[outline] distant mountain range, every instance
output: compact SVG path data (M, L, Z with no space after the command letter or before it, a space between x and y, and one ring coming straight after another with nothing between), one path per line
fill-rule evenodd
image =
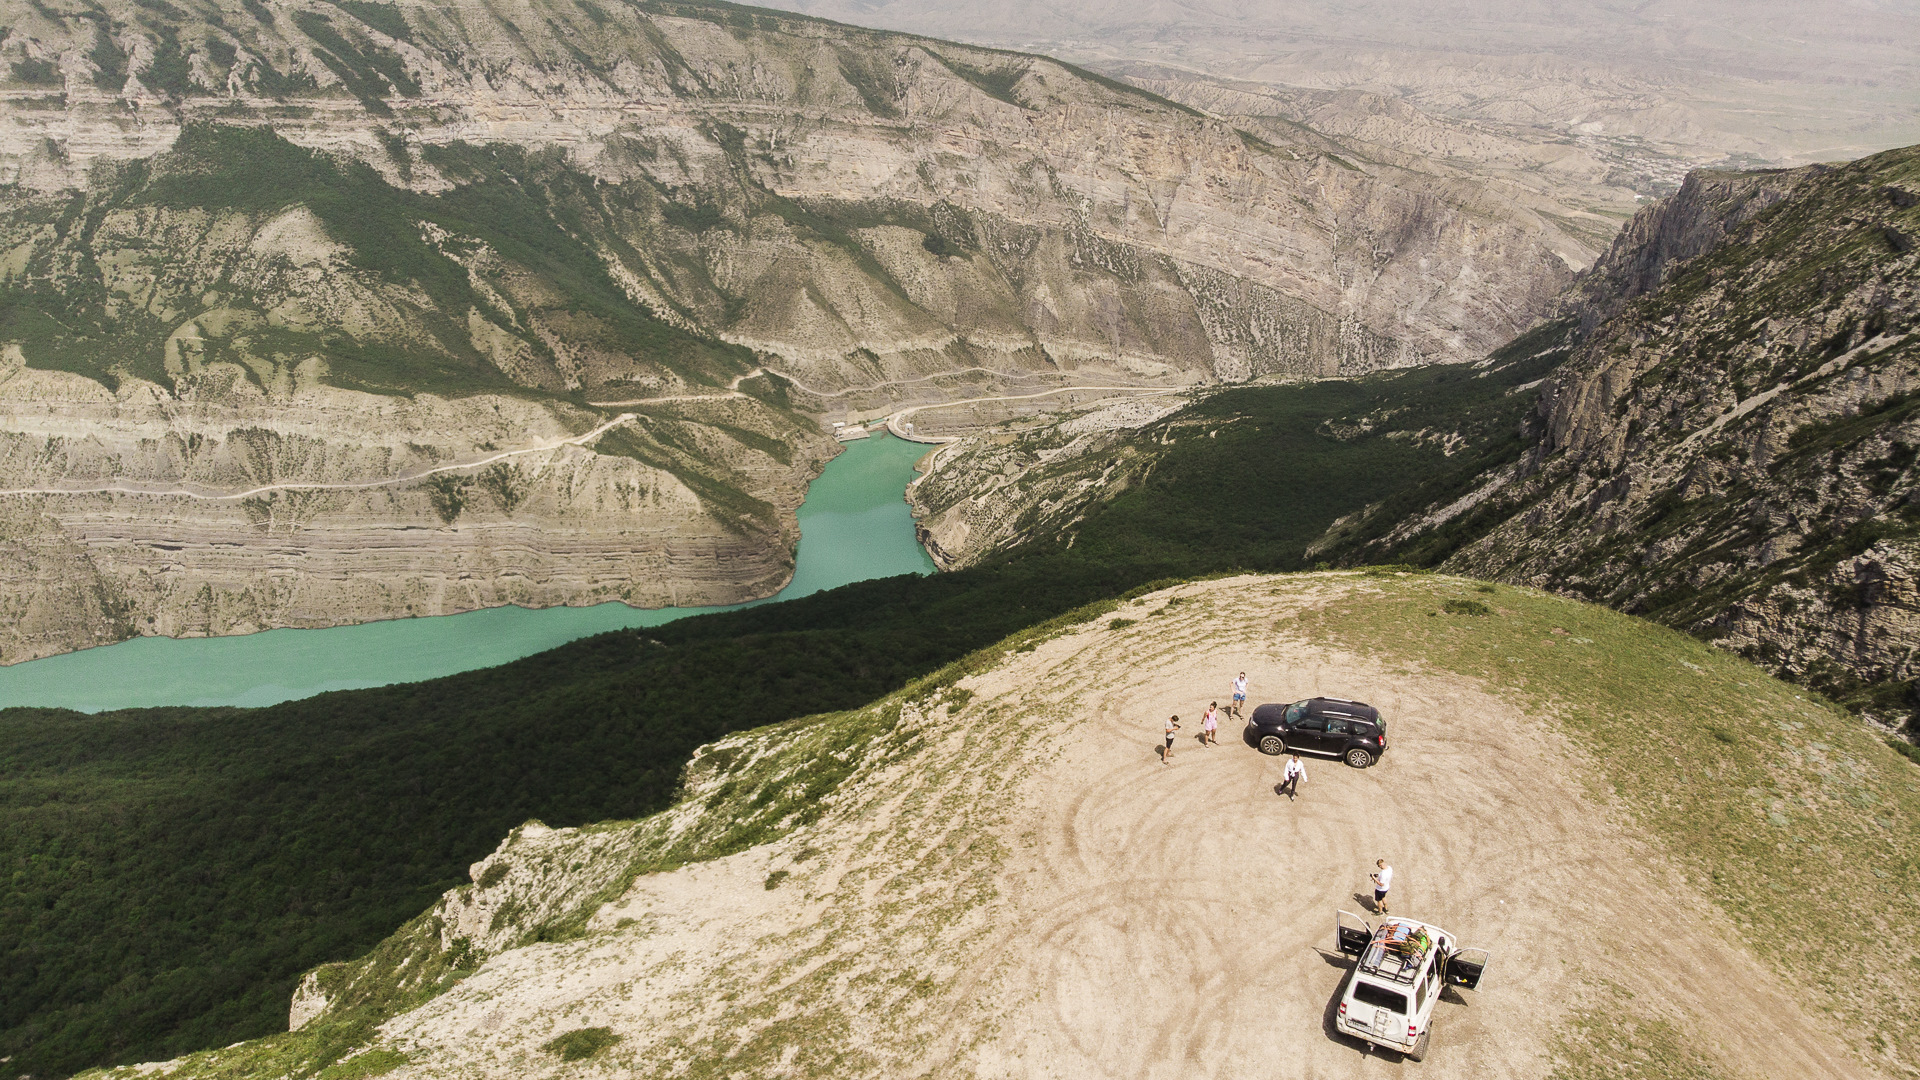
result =
M769 594L790 574L794 507L831 447L822 420L876 417L898 404L1085 382L1166 385L1341 374L1477 356L1540 317L1590 250L1538 210L1448 170L1352 155L1312 131L1253 130L1050 60L719 4L141 3L22 9L0 35L0 320L0 491L0 545L20 572L0 581L0 662L150 634L221 634L439 613L506 603L708 604Z

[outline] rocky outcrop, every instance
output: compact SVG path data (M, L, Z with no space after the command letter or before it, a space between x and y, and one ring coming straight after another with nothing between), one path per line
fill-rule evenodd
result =
M942 569L959 569L1018 546L1068 535L1091 507L1117 497L1129 489L1156 460L1151 448L1166 437L1165 425L1154 426L1151 439L1141 431L1179 411L1191 397L1158 397L1104 402L1063 416L1009 422L965 438L956 446L941 452L933 468L907 489L920 540Z
M1557 314L1577 319L1581 333L1589 333L1638 298L1660 287L1674 268L1715 248L1743 225L1791 194L1806 170L1748 172L1697 171L1688 175L1677 192L1634 216L1613 239L1607 251L1555 303Z
M1697 177L1669 204L1648 209L1569 297L1573 310L1598 324L1543 391L1530 425L1531 446L1518 466L1484 479L1488 495L1474 510L1487 524L1481 537L1447 561L1450 568L1599 599L1717 641L1892 723L1911 715L1920 641L1913 560L1920 531L1914 466L1920 447L1915 401L1920 382L1920 256L1887 241L1887 231L1920 225L1908 193L1920 189L1920 147L1840 165L1745 177Z

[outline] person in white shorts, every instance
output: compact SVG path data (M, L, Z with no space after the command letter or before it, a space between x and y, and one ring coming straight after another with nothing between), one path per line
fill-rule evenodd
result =
M1370 876L1374 886L1375 908L1379 915L1389 915L1387 897L1393 875L1393 871L1383 858L1376 861L1377 869Z

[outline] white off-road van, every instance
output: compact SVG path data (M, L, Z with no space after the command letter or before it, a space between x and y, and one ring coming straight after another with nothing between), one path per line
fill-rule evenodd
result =
M1343 910L1336 914L1338 950L1357 959L1341 997L1336 1024L1340 1032L1401 1053L1415 1062L1423 1060L1430 1045L1432 1013L1443 989L1449 985L1475 990L1491 957L1487 950L1461 948L1453 935L1437 927L1406 918L1387 917L1376 928L1360 916Z

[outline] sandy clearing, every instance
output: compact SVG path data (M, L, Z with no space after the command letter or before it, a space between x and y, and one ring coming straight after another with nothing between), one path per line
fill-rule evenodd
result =
M643 878L597 916L589 939L507 952L448 993L384 1029L414 1060L394 1076L672 1075L680 1062L703 1062L725 1075L1068 1077L1542 1077L1573 1009L1616 1008L1668 1021L1726 1077L1874 1077L1741 945L1733 928L1619 812L1584 787L1595 770L1544 718L1524 715L1461 677L1404 670L1276 634L1275 620L1360 583L1231 579L1174 589L1184 602L1159 614L1166 593L1121 610L1134 627L1084 626L961 684L977 694L956 722L937 711L922 727L934 745L862 783L819 828L731 857ZM1333 1034L1332 1013L1348 967L1332 950L1334 910L1363 910L1366 871L1380 855L1395 865L1394 912L1430 920L1495 953L1484 988L1442 1000L1427 1062L1416 1064ZM1298 803L1275 796L1281 763L1245 745L1229 722L1217 747L1197 746L1198 714L1244 668L1258 702L1326 694L1371 700L1391 721L1389 754L1369 771L1313 759ZM599 1024L624 1036L606 1057L567 1065L536 1048L559 1032ZM1188 723L1171 766L1157 760L1161 718L1177 711ZM793 876L775 889L764 884L774 868Z
M1299 642L1221 628L1270 625L1273 612L1206 604L1232 598L1231 582L1179 590L1202 601L1157 625L1076 637L1079 647L1037 678L1017 664L982 685L1092 686L1061 756L1026 785L1023 817L1039 832L1008 876L1028 882L1020 924L1005 935L1001 1000L1032 1004L1011 1010L1004 1035L979 1058L981 1075L1154 1077L1266 1075L1379 1076L1414 1067L1433 1077L1539 1077L1548 1072L1552 1037L1576 1001L1605 979L1680 1024L1732 1073L1756 1076L1872 1076L1742 947L1726 918L1683 885L1682 873L1579 783L1586 767L1546 721L1519 713L1461 678L1399 673ZM1333 1034L1333 1011L1348 968L1331 943L1334 910L1363 911L1374 857L1395 866L1394 911L1439 924L1496 954L1484 988L1439 1005L1429 1060L1418 1065ZM1365 772L1315 758L1297 803L1275 795L1281 763L1248 747L1230 723L1216 748L1196 745L1197 716L1239 669L1249 671L1254 702L1324 695L1367 699L1391 719L1389 753ZM1170 767L1155 760L1163 716L1178 712L1186 726ZM1162 651L1153 647L1168 636L1194 643Z

